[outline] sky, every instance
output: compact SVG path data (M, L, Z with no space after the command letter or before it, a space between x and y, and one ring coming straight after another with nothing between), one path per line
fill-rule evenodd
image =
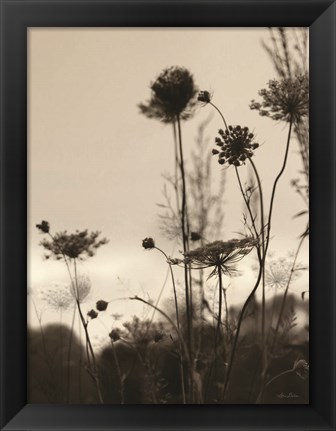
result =
M261 28L167 28L163 29L129 28L29 28L28 33L28 188L28 265L29 271L28 286L38 310L43 311L43 321L57 321L59 314L51 312L41 299L41 291L70 283L63 263L43 259L42 237L34 226L42 220L49 221L53 233L65 230L72 232L78 229L99 230L110 242L98 250L97 255L81 264L79 271L90 278L93 287L86 308L90 309L98 299L110 300L136 295L156 300L167 275L167 265L160 253L144 251L140 242L150 235L168 255L179 257L180 246L164 237L160 229L158 204L163 202L164 173L174 173L172 127L140 115L138 104L150 98L150 85L164 68L175 65L186 67L193 75L197 87L213 93L213 101L222 111L228 123L249 126L261 144L253 157L262 179L265 201L269 202L271 187L283 161L288 126L259 116L257 112L249 110L249 104L276 74L269 56L262 47L262 41L270 40L268 30ZM270 248L280 257L296 249L299 236L304 229L305 219L292 217L305 208L290 185L291 179L296 178L301 167L297 142L292 138L288 165L279 185L275 205ZM241 227L243 207L234 170L226 169L222 240L235 238ZM182 124L183 142L187 163L195 144L198 126L213 113L204 134L213 142L223 122L208 106L199 106L194 117ZM228 299L231 304L242 303L251 289L255 275L251 269L254 262L252 256L239 265L243 275L229 282ZM133 301L117 301L110 304L109 313L122 313L125 319L133 315L147 315L149 311ZM308 272L293 284L293 291L297 293L308 289ZM212 164L214 190L221 180L221 167L214 158ZM31 301L28 301L29 323L35 326L37 319ZM302 249L299 259L304 265L308 265L308 244ZM172 296L171 286L168 281L162 299ZM249 174L248 167L241 167L241 175L246 178ZM66 312L62 318L66 321L71 320L71 312Z

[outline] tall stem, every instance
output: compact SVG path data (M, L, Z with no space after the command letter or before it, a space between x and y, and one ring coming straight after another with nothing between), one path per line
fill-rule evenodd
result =
M257 169L253 161L250 157L249 160L251 164L257 180L259 192L260 210L261 216L260 231L261 229L262 245L261 244L262 252L262 258L261 262L262 272L262 340L263 352L265 347L265 290L265 262L266 258L265 241L265 235L264 212L263 193L262 189L261 182Z
M183 243L183 252L186 253L189 249L189 236L187 218L187 207L186 186L186 182L184 166L183 148L182 141L181 125L179 116L177 116L178 136L179 145L180 167L182 182L182 193L181 216L182 241ZM192 306L190 298L190 273L189 268L186 263L184 266L185 292L186 298L187 326L188 336L188 343L190 362L191 368L193 368L192 350ZM193 375L192 369L189 370L190 376L190 397L192 401L193 395Z
M67 388L66 399L66 403L69 403L70 379L70 368L71 356L72 344L74 328L76 311L76 304L75 302L73 311L71 329L69 339L68 353L67 358Z
M271 223L275 194L277 186L277 185L285 169L287 162L291 137L293 122L292 118L291 118L289 123L289 127L286 145L285 155L281 169L274 182L271 195L270 205L268 218L267 229L266 241L265 252L267 252L268 247L270 239Z
M229 364L224 386L223 395L225 397L229 384L231 374L238 342L240 332L242 323L244 316L249 304L255 293L259 285L261 278L262 272L262 268L260 265L258 276L254 287L250 293L243 306L239 317L235 336Z
M77 296L76 301L77 307L82 324L85 332L86 340L91 356L93 367L93 375L96 386L98 397L101 404L103 404L103 398L101 392L100 386L97 366L96 359L90 338L88 331L88 323L86 322L81 309L81 305L79 299L78 279L77 272L77 268L76 259L74 259L75 284Z

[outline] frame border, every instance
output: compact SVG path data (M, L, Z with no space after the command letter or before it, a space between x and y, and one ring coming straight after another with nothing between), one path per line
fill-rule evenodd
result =
M0 173L1 177L0 206L0 255L1 275L0 305L1 333L0 358L0 425L2 430L44 429L123 430L244 430L335 430L335 310L335 176L335 99L336 7L335 0L167 0L159 1L127 0L121 1L93 0L0 0L1 25L1 122ZM312 228L310 238L311 269L310 274L311 360L310 405L258 406L253 405L151 406L147 405L97 406L26 405L26 325L27 309L26 294L27 270L27 124L27 27L213 27L310 26L310 52L311 112L310 116L311 180L311 201L310 216Z

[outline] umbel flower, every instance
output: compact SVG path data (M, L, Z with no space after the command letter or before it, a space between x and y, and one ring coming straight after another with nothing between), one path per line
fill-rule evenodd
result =
M239 166L244 163L246 159L252 157L256 148L260 145L254 141L254 135L250 132L248 127L241 127L240 125L234 126L230 125L224 132L221 128L218 132L220 136L215 138L215 142L220 149L213 149L212 151L213 155L218 155L218 160L219 164L223 164L227 163L230 165Z
M89 233L88 230L80 231L77 230L74 234L68 234L67 231L56 233L51 240L44 239L40 244L51 253L46 257L48 258L52 256L58 260L63 258L64 255L70 259L77 259L82 260L86 257L92 257L100 246L105 244L108 242L106 238L98 239L100 232L93 232Z
M150 86L152 93L150 100L144 104L139 104L140 111L149 118L158 119L167 123L175 121L178 116L181 119L187 119L193 114L192 109L195 104L195 96L197 91L195 87L193 77L189 71L183 67L173 66L163 70L156 80Z
M67 311L74 302L74 299L69 290L67 286L55 285L54 288L49 288L45 290L41 293L42 300L46 302L51 309L55 311Z
M69 288L72 295L74 299L78 300L79 303L84 303L91 291L92 286L89 277L85 276L78 276L77 278L77 282L73 284L70 284Z
M297 270L292 270L293 263L291 259L284 257L275 257L271 257L268 261L267 267L265 271L265 279L266 283L270 288L279 289L286 288L290 275L292 282L299 278L302 273Z
M289 122L291 120L296 123L299 123L303 117L308 116L309 110L309 84L307 75L300 75L293 78L284 78L280 81L276 80L270 80L268 84L268 89L263 89L259 91L259 95L264 99L261 103L254 100L251 101L250 108L259 111L259 115L268 117L277 121L281 120Z
M305 380L308 378L309 374L309 365L305 360L301 359L300 360L296 360L294 364L293 369L298 376L303 380Z
M251 237L247 237L242 239L234 239L227 241L216 241L205 245L199 248L184 253L185 262L192 265L197 269L214 268L209 277L217 274L219 267L225 275L233 275L236 273L235 264L241 260L245 256L250 253L255 245L257 245L257 240Z

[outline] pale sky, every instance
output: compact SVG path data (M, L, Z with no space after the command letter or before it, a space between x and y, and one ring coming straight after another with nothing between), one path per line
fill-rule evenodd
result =
M38 245L42 237L34 226L43 219L49 221L52 232L81 229L98 230L110 241L95 256L82 264L79 270L90 277L93 287L88 309L99 299L111 299L135 294L156 299L166 277L167 265L159 253L145 251L141 245L142 239L150 235L169 254L179 258L178 246L164 238L159 228L157 203L163 202L163 172L173 173L173 140L171 127L140 115L137 104L150 98L149 85L165 67L174 65L187 67L193 75L197 88L210 90L213 94L213 102L221 108L229 124L240 124L253 130L262 146L256 150L254 159L261 176L266 202L269 202L271 185L281 166L286 142L287 126L259 116L257 112L249 109L250 99L258 99L258 91L276 76L271 60L260 44L269 37L267 29L166 28L162 29L91 29L37 28L28 30L28 147L29 151L28 170L28 248L29 286L35 294L39 307L39 292L57 283L69 283L63 263L43 260L43 249ZM275 206L270 249L283 256L296 247L306 221L302 218L293 220L293 216L304 208L290 184L290 180L297 177L301 166L296 140L292 138L288 165L279 185ZM237 237L236 232L240 230L243 206L233 168L226 170L225 214L222 240ZM193 118L183 124L183 142L187 161L196 138L198 125L211 114L211 107L200 107ZM249 264L245 263L246 274L232 282L239 285L239 290L231 289L228 293L231 304L241 302L252 288L253 278ZM112 302L110 312L119 312L127 316L143 313L143 306L127 302ZM205 134L213 141L222 125L220 117L214 114ZM308 290L308 274L304 274L293 286L294 291ZM214 182L219 181L220 166L214 156L212 169ZM308 243L300 254L300 262L308 263ZM171 296L171 286L168 280L164 296ZM45 319L50 321L59 317L49 313ZM29 317L31 324L37 321L31 311ZM247 168L241 167L241 174L245 175Z

